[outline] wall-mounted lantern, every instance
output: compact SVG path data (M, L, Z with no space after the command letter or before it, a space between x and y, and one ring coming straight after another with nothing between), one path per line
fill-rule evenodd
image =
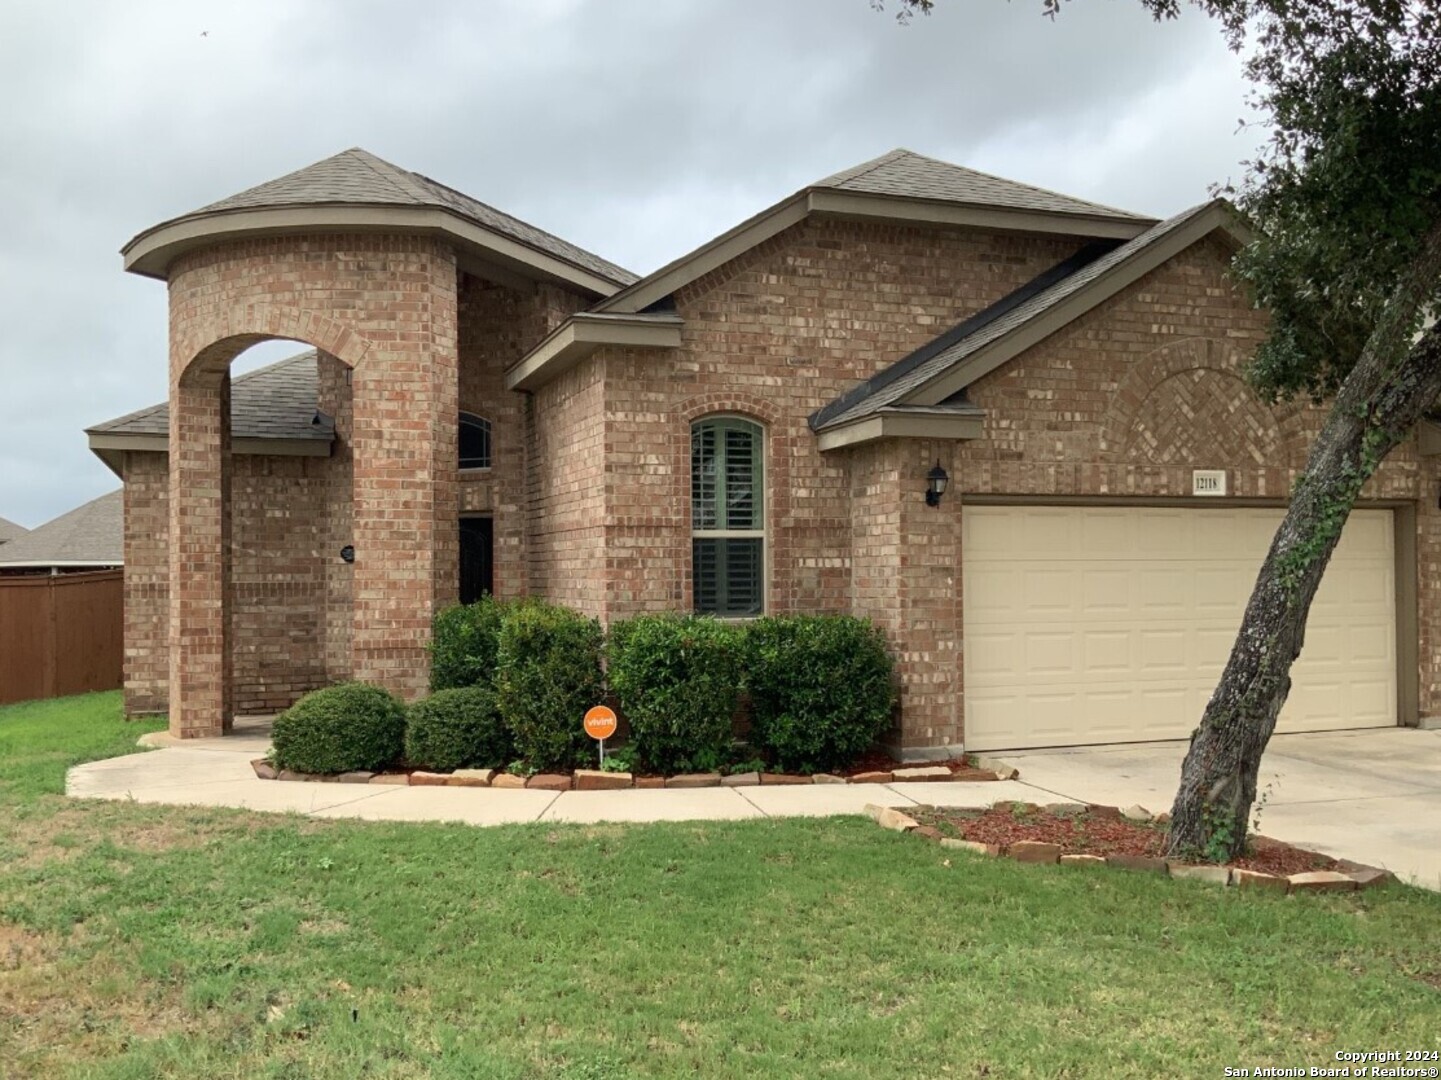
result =
M927 474L926 505L930 507L938 507L942 496L947 489L949 478L947 473L938 460L936 464Z

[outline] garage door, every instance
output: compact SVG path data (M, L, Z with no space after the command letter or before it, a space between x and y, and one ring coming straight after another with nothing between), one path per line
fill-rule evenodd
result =
M1187 738L1199 719L1223 668L1261 562L1282 516L1282 510L1245 509L978 506L963 509L964 710L966 747L978 750ZM1292 732L1387 726L1396 724L1395 570L1391 511L1353 512L1319 590L1278 730Z

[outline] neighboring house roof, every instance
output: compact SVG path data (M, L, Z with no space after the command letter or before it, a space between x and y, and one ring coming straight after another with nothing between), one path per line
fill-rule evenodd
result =
M821 179L595 305L594 312L638 312L812 214L863 219L972 226L1101 238L1130 239L1154 223L1156 219L983 173L899 148L879 157Z
M122 491L118 490L82 505L42 525L5 545L0 551L0 568L90 566L110 566L123 564L123 508Z
M0 544L6 543L26 534L29 530L0 516Z
M128 269L161 277L174 255L229 224L249 231L294 230L309 224L335 227L373 225L366 217L348 212L355 208L413 211L437 211L564 264L581 270L599 282L574 281L604 295L637 280L636 275L592 253L421 174L401 168L359 148L353 148L292 173L166 221L140 233L122 249ZM443 221L411 216L409 227L447 231ZM260 217L261 212L292 211L288 216ZM482 248L490 246L479 236L473 237ZM294 212L314 210L311 216ZM508 261L515 262L513 250Z
M1228 204L1220 199L1192 208L1111 249L1093 244L821 408L809 418L812 429L821 432L861 421L883 409L901 406L934 406L954 400L967 386L1113 295L1208 234L1220 229L1236 246L1244 242L1247 231Z

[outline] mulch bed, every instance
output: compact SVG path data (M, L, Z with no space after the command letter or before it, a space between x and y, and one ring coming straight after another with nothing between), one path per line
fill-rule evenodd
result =
M942 835L1004 847L1019 841L1037 841L1059 845L1063 854L1114 855L1160 857L1164 851L1165 825L1154 823L1143 823L1089 811L1071 816L1056 814L1040 809L1019 808L1004 802L984 811L942 807L910 807L904 812L922 824L938 829ZM1258 835L1246 855L1226 865L1282 876L1310 871L1338 869L1337 860Z

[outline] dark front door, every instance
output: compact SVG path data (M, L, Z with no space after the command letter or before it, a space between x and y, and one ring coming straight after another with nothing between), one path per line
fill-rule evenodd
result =
M493 519L488 517L466 517L460 519L459 597L461 603L470 603L493 591Z

